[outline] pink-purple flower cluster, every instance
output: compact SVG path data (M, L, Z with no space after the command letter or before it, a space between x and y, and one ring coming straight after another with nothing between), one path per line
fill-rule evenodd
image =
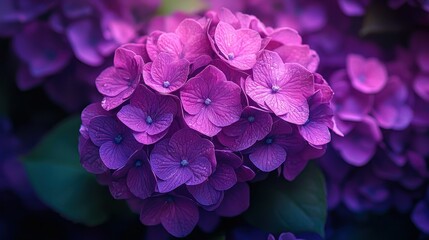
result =
M382 212L394 208L403 213L412 214L412 221L424 232L428 233L429 213L427 209L425 193L429 176L428 167L429 121L427 108L428 100L427 96L428 76L428 53L423 45L429 38L428 33L414 33L409 43L408 49L398 48L394 59L390 61L383 61L376 58L368 58L355 54L348 54L346 69L342 69L333 73L329 82L332 88L336 93L333 100L338 128L344 133L344 137L340 138L334 136L332 140L332 148L320 162L326 173L328 182L328 202L331 209L342 203L353 212L361 212L365 211Z
M159 4L158 0L141 1L131 0L120 1L84 0L5 0L0 3L0 37L10 37L15 54L19 60L19 65L16 78L18 87L22 90L26 90L42 85L50 97L66 110L73 111L79 110L89 102L100 99L94 88L94 79L110 60L114 51L119 45L131 41L143 28L142 21L152 14Z
M253 179L258 172L282 171L286 180L293 180L303 169L309 160L322 156L331 138L330 130L336 130L330 103L334 93L329 85L316 71L319 61L318 54L303 43L299 34L291 28L268 28L254 16L222 9L218 12L210 11L198 19L187 18L168 28L172 31L154 31L132 43L125 44L116 49L112 66L105 69L96 79L97 90L104 96L102 101L90 105L83 111L79 150L82 164L87 171L99 176L100 181L108 185L113 196L117 199L126 199L134 211L140 212L140 221L146 225L162 225L172 236L183 237L190 233L197 224L203 225L207 218L223 216L230 217L238 215L249 207L249 188L247 182Z

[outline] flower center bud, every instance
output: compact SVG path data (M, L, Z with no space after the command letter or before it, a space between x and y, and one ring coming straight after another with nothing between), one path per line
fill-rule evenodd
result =
M251 116L250 116L246 119L251 123L253 123L255 121L255 117Z
M273 140L270 136L269 138L267 138L265 139L265 143L269 145L270 144L272 144Z
M136 160L134 165L136 166L134 167L138 167L142 166L142 160Z
M146 121L147 124L152 124L153 123L153 119L149 116L147 116L145 121Z
M188 165L189 163L186 159L182 159L180 163L181 166L184 167Z
M207 106L210 105L212 101L210 100L212 99L207 98L204 100L204 104Z
M117 144L120 144L123 140L123 136L120 134L119 134L114 138L114 142Z
M272 89L272 93L277 93L280 89L280 87L276 85L273 85L271 89Z
M163 83L163 87L166 88L168 88L170 86L170 82L168 81L164 81Z
M227 58L228 56L228 60L233 60L235 56L234 57L234 53L228 53Z

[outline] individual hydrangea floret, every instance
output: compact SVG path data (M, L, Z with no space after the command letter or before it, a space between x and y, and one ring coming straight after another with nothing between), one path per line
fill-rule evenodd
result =
M144 144L152 144L160 140L167 134L168 130L174 119L178 110L176 100L170 96L162 96L151 91L145 87L139 87L130 100L130 104L123 106L117 115L121 122L123 123L133 131L133 134L137 141Z
M369 94L378 92L385 86L388 79L386 68L384 66L379 60L372 58L366 59L361 56L353 54L349 54L347 58L347 72L350 77L352 85L355 89L363 93Z
M255 65L257 56L256 53L260 50L261 46L261 37L256 31L249 29L240 29L236 30L234 27L227 23L220 21L216 28L214 37L216 45L220 51L221 59L229 64L234 67L241 70L246 70L250 69Z
M263 139L271 131L272 123L272 118L269 113L259 110L254 107L247 107L243 109L240 120L227 127L223 128L221 132L217 135L218 139L221 143L229 148L234 151L240 151L248 148L252 146L255 142Z
M301 65L293 63L284 63L277 53L269 51L263 51L259 57L258 61L253 70L253 78L248 78L245 83L246 93L261 107L265 109L270 110L276 115L289 122L297 124L302 124L307 121L309 114L309 110L307 100L314 92L314 88L313 75Z
M228 81L223 73L218 68L211 66L207 66L203 71L193 78L190 79L180 92L182 102L185 113L184 118L188 126L208 136L213 136L220 132L222 128L231 124L239 120L242 108L241 101L241 90L239 86L232 82Z
M188 129L183 129L175 133L170 139L166 139L156 144L150 156L150 162L155 175L159 178L158 185L159 192L168 192L178 187L183 184L190 185L196 185L205 181L212 174L213 170L216 166L216 162L214 152L214 145L208 140L201 138L195 131Z
M92 119L89 125L89 137L94 144L99 147L100 157L104 164L110 169L117 169L123 167L134 152L140 148L140 146L134 138L130 130L116 119L114 117L104 116L100 116Z
M102 106L107 110L115 109L129 98L137 87L142 78L143 60L141 56L128 49L123 48L119 48L115 51L114 66L110 67L105 70L97 77L96 82L97 89L105 96L102 102Z

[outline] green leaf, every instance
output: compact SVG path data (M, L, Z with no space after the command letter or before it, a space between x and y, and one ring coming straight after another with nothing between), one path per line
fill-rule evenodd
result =
M288 182L281 177L272 177L264 181L259 182L253 185L251 189L251 202L249 210L245 214L245 218L249 223L266 231L277 234L283 232L314 232L323 236L327 210L325 181L323 175L316 165L309 164L299 177L292 182Z
M182 1L174 0L162 0L162 3L160 8L158 9L158 13L161 15L167 15L176 12L195 13L204 9L207 7L203 0L180 0Z
M72 221L92 226L100 224L107 220L111 212L108 204L110 197L106 189L102 187L96 182L95 177L85 171L80 164L78 152L78 135L80 123L79 117L72 117L62 122L44 137L31 153L22 159L31 183L41 200L64 217Z

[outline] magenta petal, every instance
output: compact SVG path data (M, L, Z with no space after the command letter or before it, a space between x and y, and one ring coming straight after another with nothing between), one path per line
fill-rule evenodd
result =
M304 169L306 166L308 162L308 160L303 159L299 157L293 156L288 156L288 158L285 163L283 169L283 175L285 179L289 181L293 181Z
M183 197L174 197L173 202L168 211L164 210L164 214L160 217L162 224L167 231L171 234L176 237L183 237L189 234L194 228L197 224L199 219L199 213L197 205L191 200L187 198Z
M141 109L135 106L131 105L124 105L118 113L117 116L120 120L123 123L133 131L142 132L146 131L149 127L149 126L145 121L147 114Z
M297 124L302 124L307 121L309 114L307 100L314 92L313 75L307 70L299 64L291 63L284 64L277 53L265 50L260 56L253 70L253 79L248 78L245 83L246 93L256 102L261 106L265 105L277 115L286 121Z
M188 61L184 59L176 59L171 55L164 53L160 53L155 61L146 65L143 72L144 80L147 85L153 89L161 93L170 93L175 91L182 87L185 83L187 79L189 72L189 67L190 65Z
M158 39L157 44L159 51L162 52L167 53L180 58L182 54L183 48L182 49L182 44L180 41L179 36L173 33L165 33L161 35L160 35Z
M261 46L261 38L258 32L248 29L243 29L235 30L230 24L220 21L217 26L214 37L217 45L224 58L221 58L231 65L241 70L247 70L252 68L256 62L256 53L260 50Z
M100 158L99 151L98 147L92 143L89 139L84 140L85 141L84 145L80 151L80 161L83 167L89 172L95 174L100 174L105 172L109 170L108 169L101 160Z
M249 187L247 183L237 183L235 186L225 192L223 201L220 205L216 210L216 213L220 215L220 216L231 217L237 216L247 210L250 204L250 192Z
M374 120L370 117L366 117L361 123L356 124L353 130L343 137L341 137L334 135L332 141L333 139L333 147L338 150L345 161L352 165L357 166L362 166L366 164L372 158L375 153L378 144L382 137L381 132Z
M128 151L122 147L116 144L112 141L103 144L100 148L100 157L103 162L108 168L113 169L117 169L122 167L126 164L128 159L132 153L132 152Z
M209 181L210 185L215 189L219 191L222 191L227 190L236 184L237 180L237 177L234 170L230 165L224 164L218 164L215 172L210 176Z
M150 156L150 163L152 167L153 172L160 178L164 180L171 178L178 178L174 176L180 169L180 160L176 159L176 156L172 156L169 151L169 139L164 139L156 144ZM187 170L182 172L187 176L183 179L187 179L183 183L190 179L190 172L191 171Z
M398 77L392 76L389 80L385 88L380 91L375 97L373 112L372 112L374 117L382 128L393 129L400 130L405 128L409 125L411 121L413 116L413 112L408 103L408 91L406 86Z
M184 110L185 110L185 121L189 127L209 136L215 136L221 129L220 127L232 124L239 119L241 112L241 99L240 95L241 91L239 86L231 82L227 81L225 76L220 70L213 66L209 65L203 71L193 78L189 80L185 86L181 90L180 94Z
M95 23L90 20L85 19L83 20L76 21L69 25L67 29L67 36L70 41L74 51L78 59L87 64L93 66L98 66L102 64L105 58L98 51L98 45L105 41L102 37L95 24Z
M119 69L128 70L133 64L134 58L136 55L136 53L131 50L122 47L115 49L114 60L114 67Z
M349 16L362 16L365 12L365 6L361 0L339 0L339 5L344 13Z
M129 190L125 181L125 179L118 179L120 180L111 181L109 184L109 188L110 192L114 199L129 199L133 197L134 197L130 191Z
M285 63L297 63L303 66L311 72L315 72L318 66L319 62L319 57L315 51L311 50L309 46L307 45L284 45L274 50L280 55L280 56Z
M91 140L95 145L100 146L106 142L111 141L115 138L117 133L117 129L119 129L119 125L113 118L109 117L105 117L101 116L103 117L97 117L90 121L89 128L89 135L91 139Z
M387 71L382 63L378 60L373 58L365 59L358 55L350 54L347 58L347 71L351 80L353 87L357 90L367 94L376 93L380 91L386 84L387 80Z
M166 204L166 203L162 198L158 197L154 197L152 198L148 198L144 200L142 206L140 214L140 221L144 224L150 226L152 226L157 225L161 223L161 216L163 213L162 209L163 209Z
M279 145L275 144L262 144L256 148L249 156L249 158L256 167L261 170L265 172L269 172L274 170L278 168L286 159L287 154L284 148Z
M210 46L205 29L197 21L189 18L182 21L176 29L176 33L179 37L183 45L183 51L187 60L193 63L196 62L199 57L203 55L209 55L211 51Z
M256 174L255 173L252 169L248 167L243 165L237 169L236 168L237 181L239 182L243 182L250 181L254 178Z
M108 96L113 97L118 95L129 88L129 82L124 79L130 78L129 77L128 73L122 70L119 70L113 67L110 67L106 69L97 77L96 82L97 87L98 91L104 95Z
M213 188L208 182L205 182L200 184L191 186L187 186L188 191L189 191L196 200L201 204L207 206L213 205L217 203L221 200L222 196L222 192Z
M131 193L140 198L143 199L150 197L155 190L156 182L155 177L151 169L149 164L146 159L141 159L142 165L140 166L132 167L129 171L127 177L127 184Z
M321 124L316 122L310 122L299 127L299 131L303 138L313 145L321 145L329 143L331 139L331 135L329 131L329 129L325 124Z
M218 136L219 141L224 145L228 147L234 151L240 151L245 149L251 146L258 141L263 139L271 131L272 123L272 119L269 113L263 112L256 109L252 107L246 107L243 111L240 120L227 127L223 128L222 132Z
M165 135L166 136L169 130L170 129L166 129L165 131L158 133L159 134L150 135L146 132L134 132L133 134L136 140L141 143L148 145L155 143L162 139Z
M93 103L89 105L82 111L81 116L82 121L82 125L87 126L89 126L91 120L96 117L99 116L109 116L110 114L109 112L102 108L100 103L99 102L97 103Z
M210 113L208 113L208 117L210 121L217 126L221 127L230 125L230 124L239 120L242 109L241 100L240 96L241 90L239 86L232 82L223 82L220 86L220 83L216 88L212 89L212 92L210 93L213 97L210 98L212 102L207 108Z
M304 125L298 126L299 131L302 137L306 140L313 145L323 145L330 142L331 138L330 134L329 129L334 127L333 116L333 112L329 105L324 103L321 103L320 100L322 97L321 92L317 92L316 94L312 96L309 102L310 106L310 115L308 121Z
M187 169L179 171L176 172L177 176L173 177L170 178L166 180L162 180L158 179L157 181L158 191L161 193L167 193L172 191L188 181L190 178L191 172Z

